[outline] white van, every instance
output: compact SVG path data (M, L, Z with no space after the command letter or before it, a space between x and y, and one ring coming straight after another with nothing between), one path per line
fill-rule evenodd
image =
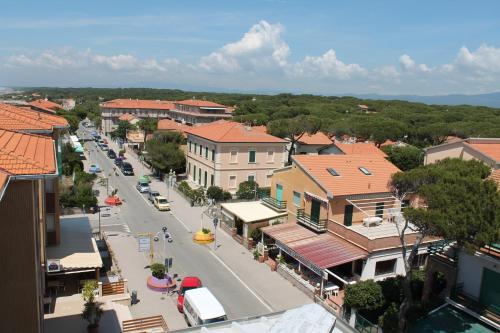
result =
M227 320L227 316L223 307L210 291L206 287L188 290L185 292L183 308L186 321L190 326L198 326L223 321Z

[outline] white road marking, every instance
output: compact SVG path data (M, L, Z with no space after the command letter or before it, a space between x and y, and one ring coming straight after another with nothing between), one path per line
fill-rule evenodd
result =
M171 215L180 222L185 229L190 233L192 233L192 230L179 218L171 211L170 210Z
M271 306L251 289L235 272L218 257L215 253L210 250L209 249L209 253L225 267L242 285L261 303L271 312L275 311Z

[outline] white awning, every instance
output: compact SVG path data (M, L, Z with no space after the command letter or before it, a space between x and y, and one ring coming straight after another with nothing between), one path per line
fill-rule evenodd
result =
M271 209L259 201L254 201L250 202L226 203L221 204L222 211L226 216L226 212L231 214L241 219L244 223L248 223L260 221L264 221L274 219L280 217L286 216L288 214L285 212L277 212Z

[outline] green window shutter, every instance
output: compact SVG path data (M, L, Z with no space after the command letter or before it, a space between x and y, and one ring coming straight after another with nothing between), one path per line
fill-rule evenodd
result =
M212 173L211 178L211 186L214 186L214 176Z
M249 152L249 163L255 163L256 159L256 151L252 150L250 151Z
M203 148L201 144L200 143L199 150L199 155L202 156L202 150Z
M207 171L205 171L204 174L204 186L206 189L207 185Z
M212 152L212 161L215 161L215 149L213 149Z
M193 168L193 180L196 181L196 165L194 165Z
M198 182L201 186L201 168L199 168L198 171Z
M189 142L189 152L193 151L192 150L192 142Z
M208 159L208 147L205 147L205 158Z
M347 205L345 206L344 217L344 225L347 226L351 226L352 224L353 210L353 206L351 205Z

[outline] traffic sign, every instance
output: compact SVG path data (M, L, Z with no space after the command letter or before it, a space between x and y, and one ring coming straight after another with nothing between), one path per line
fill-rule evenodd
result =
M149 252L151 247L151 245L150 236L140 236L138 237L139 247L139 252Z

